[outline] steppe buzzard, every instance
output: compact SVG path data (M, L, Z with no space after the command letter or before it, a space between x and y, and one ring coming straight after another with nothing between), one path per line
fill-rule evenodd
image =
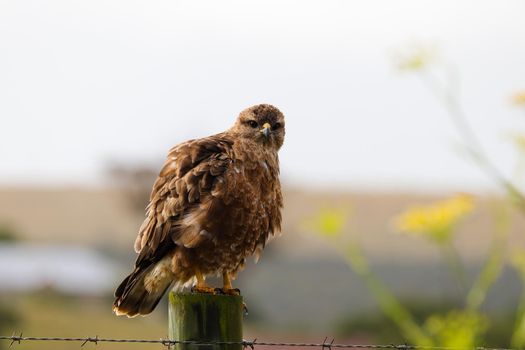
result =
M177 290L196 283L193 291L213 294L216 290L207 286L204 279L208 275L222 275L223 283L222 293L231 294L239 293L232 287L231 280L243 266L247 257L253 254L258 258L269 237L280 230L283 201L279 179L279 165L278 152L283 143L285 134L284 116L276 107L263 103L242 111L233 126L225 132L204 138L187 141L172 148L153 187L145 219L135 242L135 249L138 255L133 272L122 281L115 293L114 312L118 315L136 316L150 313L170 286Z

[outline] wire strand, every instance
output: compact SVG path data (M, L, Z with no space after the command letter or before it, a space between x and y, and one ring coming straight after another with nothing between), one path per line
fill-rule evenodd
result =
M247 348L253 349L257 346L282 347L316 347L324 349L340 348L355 349L383 349L406 350L524 350L518 349L490 347L476 347L470 348L450 347L422 346L403 344L342 344L334 343L333 338L329 343L327 338L321 343L291 342L258 341L256 339L252 341L245 340L241 341L201 341L185 340L159 339L120 339L92 337L74 337L70 338L64 337L26 337L22 335L0 336L0 340L6 340L11 341L10 347L15 343L19 344L24 341L48 341L77 342L81 343L81 348L88 343L140 343L161 344L168 347L179 344L182 345L239 345L246 349Z

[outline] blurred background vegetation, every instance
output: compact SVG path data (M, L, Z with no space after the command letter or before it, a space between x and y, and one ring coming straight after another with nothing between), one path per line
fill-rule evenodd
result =
M141 4L91 2L88 6L55 0L45 5L30 1L25 5L0 3L0 31L13 34L0 40L10 51L0 57L0 100L0 116L7 127L0 145L0 334L36 336L135 338L161 338L167 335L167 309L165 301L148 318L118 318L111 313L112 291L134 262L133 239L142 221L151 188L167 148L181 141L223 130L236 118L235 112L253 103L271 102L283 109L287 118L287 140L281 153L283 191L285 199L283 235L268 245L258 265L251 262L236 282L251 309L246 319L245 337L269 340L319 340L332 335L338 342L428 345L454 347L525 347L525 134L524 45L522 17L523 3L457 3L449 1L427 7L414 0L362 5L339 2L258 2L256 7L229 0L222 6L204 2ZM23 343L15 347L23 349L69 349L70 343ZM118 344L103 344L109 348L129 348ZM9 342L0 342L0 349L9 347Z
M398 343L406 342L423 346L436 346L456 348L474 348L480 346L519 348L525 347L525 292L523 275L525 256L525 249L516 247L508 251L508 238L512 225L510 213L513 208L519 216L525 215L525 197L516 183L505 177L484 151L469 123L460 100L452 86L452 79L457 82L458 77L452 77L456 71L436 60L430 48L416 45L395 56L398 70L418 73L432 93L443 103L463 139L462 147L473 162L499 185L508 198L490 199L488 205L492 223L481 229L492 236L491 244L480 266L469 275L463 259L454 242L459 225L474 210L476 200L470 195L462 194L426 205L415 204L392 220L396 230L402 233L430 241L440 253L443 261L448 268L457 293L449 303L415 300L402 300L391 292L388 287L373 271L351 226L351 213L337 208L322 211L315 219L306 222L307 227L333 243L351 269L358 275L376 300L382 312L380 316L347 319L340 327L340 331L347 335L359 331L376 336L378 341L391 342L393 338ZM486 311L483 307L490 290L500 277L505 266L511 266L520 277L522 294L516 308L492 313ZM521 108L525 106L524 92L519 92L510 98L515 106ZM519 160L523 151L520 134L516 133L514 138ZM435 70L447 70L444 75L448 80L441 81L435 80Z

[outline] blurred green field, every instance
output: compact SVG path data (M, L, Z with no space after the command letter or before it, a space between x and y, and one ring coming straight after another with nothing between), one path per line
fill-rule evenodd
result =
M157 339L167 337L167 316L160 307L158 311L148 317L139 317L131 319L123 317L116 317L111 310L111 299L84 299L67 297L51 293L17 296L2 296L1 304L4 311L0 318L6 318L5 313L14 316L14 323L4 324L1 330L2 335L9 335L22 332L25 336L46 337L77 337L134 338ZM16 349L64 349L79 348L81 343L57 342L43 342L25 341L16 345ZM159 349L159 344L126 344L113 343L104 344L104 348L117 349ZM9 341L2 341L0 345L0 349L8 349ZM94 344L86 344L84 348L94 347Z

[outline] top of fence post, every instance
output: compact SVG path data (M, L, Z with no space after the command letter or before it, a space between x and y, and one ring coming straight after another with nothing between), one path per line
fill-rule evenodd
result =
M238 350L242 349L242 343L243 339L242 334L243 300L241 296L183 293L177 293L171 292L169 295L169 336L171 340L206 342L236 342L237 344L200 345L192 344L176 344L174 348L182 350L206 350L204 349Z

